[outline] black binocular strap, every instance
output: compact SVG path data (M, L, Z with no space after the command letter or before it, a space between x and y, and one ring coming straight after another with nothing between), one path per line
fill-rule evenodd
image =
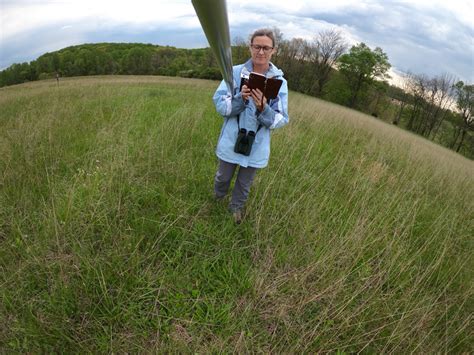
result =
M238 130L240 133L240 117L238 114L237 118L238 126ZM262 126L260 123L257 129L256 133L258 133L259 129L260 130Z

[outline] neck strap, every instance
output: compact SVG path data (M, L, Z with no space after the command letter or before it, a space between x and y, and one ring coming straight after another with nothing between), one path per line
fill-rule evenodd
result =
M237 117L238 129L240 132L240 117L238 114ZM260 124L259 123L256 133L261 129L262 125Z

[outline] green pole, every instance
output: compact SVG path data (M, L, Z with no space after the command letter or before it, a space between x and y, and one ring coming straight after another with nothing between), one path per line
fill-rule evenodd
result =
M210 46L216 58L223 78L227 86L228 92L233 94L233 81L232 58L230 37L227 13L226 2L225 0L192 0L193 5Z

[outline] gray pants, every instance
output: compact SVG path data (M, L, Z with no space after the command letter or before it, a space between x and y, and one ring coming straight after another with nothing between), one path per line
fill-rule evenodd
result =
M229 209L234 212L242 209L248 197L252 183L258 168L249 167L245 168L240 166L232 193L231 203L230 201ZM215 196L218 198L223 198L227 193L229 189L231 181L238 164L229 163L219 159L219 166L215 176L214 185Z

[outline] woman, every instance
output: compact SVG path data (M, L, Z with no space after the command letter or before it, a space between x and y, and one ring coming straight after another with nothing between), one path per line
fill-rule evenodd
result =
M269 159L271 130L281 127L288 123L288 94L287 83L283 76L283 72L270 62L271 58L275 51L276 44L273 32L267 29L259 29L252 34L250 42L250 50L251 58L245 64L233 66L234 94L232 98L228 93L226 85L224 81L220 84L213 97L217 112L223 116L224 121L217 145L216 154L219 159L219 164L214 181L214 191L216 200L222 200L228 192L232 178L238 166L238 172L229 207L237 224L241 223L243 219L243 208L248 197L253 180L258 169L266 167ZM268 78L273 77L283 80L278 96L268 102L259 89L250 89L244 84L240 90L241 78L248 78L249 72L256 72L264 75ZM249 155L234 152L239 131L243 128L256 133Z

